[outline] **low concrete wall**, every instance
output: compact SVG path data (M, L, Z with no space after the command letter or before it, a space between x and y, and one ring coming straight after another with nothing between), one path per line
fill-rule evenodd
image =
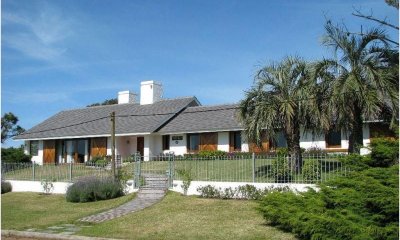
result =
M6 180L11 183L12 187L12 192L37 192L42 193L43 191L43 187L40 181L26 181L10 180ZM73 184L69 182L53 182L54 190L50 193L59 194L65 194L68 188L68 187ZM130 193L137 191L137 189L134 189L134 183L132 180L127 182L126 189L127 192Z
M209 185L222 189L231 187L232 188L236 188L247 184L255 186L258 189L272 188L283 187L289 187L292 191L303 192L307 191L310 188L314 189L318 189L315 184L300 184L292 183L288 184L284 183L259 183L237 182L222 182L200 181L192 181L190 186L188 190L188 195L198 195L200 194L197 190L198 187ZM172 191L183 193L182 185L182 181L178 180L173 180L173 187Z
M6 180L11 183L12 187L12 192L43 192L43 187L40 181L24 181L10 180ZM66 182L53 182L54 189L53 189L52 193L61 194L65 194L67 189L72 183Z

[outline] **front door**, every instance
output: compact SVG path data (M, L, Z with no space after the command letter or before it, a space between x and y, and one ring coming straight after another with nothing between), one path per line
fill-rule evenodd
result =
M44 141L43 142L43 163L55 163L56 154L55 145L55 140L46 140Z
M144 137L137 137L137 151L140 152L140 156L143 157L144 155Z

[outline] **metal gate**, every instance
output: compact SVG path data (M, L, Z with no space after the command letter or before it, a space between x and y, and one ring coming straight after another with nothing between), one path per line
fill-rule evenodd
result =
M167 177L168 181L168 187L171 188L173 187L174 169L174 158L172 154L162 155L163 156L147 157L141 156L139 152L133 155L134 163L134 178L135 188L139 188L145 184L145 177L150 176Z

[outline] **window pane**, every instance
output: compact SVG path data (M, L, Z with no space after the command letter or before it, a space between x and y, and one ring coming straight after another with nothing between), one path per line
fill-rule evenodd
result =
M239 131L240 132L235 132L234 135L234 150L236 151L240 151L241 149L241 132Z
M196 151L199 149L199 135L197 134L193 135L189 135L189 150Z
M38 143L40 142L36 141L30 141L30 155L33 156L38 156Z

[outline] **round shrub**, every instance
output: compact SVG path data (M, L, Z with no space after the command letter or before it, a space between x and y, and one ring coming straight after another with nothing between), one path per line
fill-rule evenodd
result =
M305 160L304 163L302 170L302 175L304 180L308 182L315 182L321 179L321 165L320 161L312 159L308 160Z
M72 185L67 189L66 198L67 202L89 202L110 199L122 196L124 195L124 190L123 186L120 181L117 181L112 178L85 177L79 180Z
M1 194L8 193L6 192L11 192L12 190L12 186L10 182L5 181L1 181Z

